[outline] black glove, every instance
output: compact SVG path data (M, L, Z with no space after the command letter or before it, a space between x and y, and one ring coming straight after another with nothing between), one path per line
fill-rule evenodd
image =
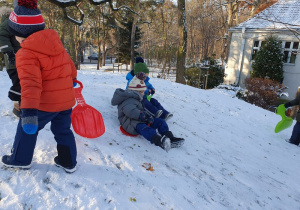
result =
M8 57L8 60L10 65L15 65L15 56L16 52L14 51L10 51L6 52L6 53Z
M154 89L149 89L149 95L154 95L155 93L155 89L153 88Z
M151 125L154 121L154 120L153 116L149 115L148 114L147 123L149 125Z
M291 107L293 105L289 102L288 102L284 104L285 108Z

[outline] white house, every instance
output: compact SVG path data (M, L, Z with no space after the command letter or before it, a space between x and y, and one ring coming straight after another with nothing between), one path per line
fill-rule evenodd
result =
M300 83L300 48L299 44L300 40L300 0L279 0L278 2L251 18L235 27L228 30L233 33L232 34L229 54L227 66L225 70L226 75L225 82L227 84L238 84L242 87L245 87L244 79L250 76L252 62L255 55L258 52L265 37L271 34L276 35L282 42L282 49L284 53L284 79L283 84L288 87L287 91L289 94L289 99L293 99Z

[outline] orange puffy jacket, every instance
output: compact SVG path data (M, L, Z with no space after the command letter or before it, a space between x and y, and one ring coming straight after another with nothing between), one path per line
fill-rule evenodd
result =
M21 109L36 109L48 112L58 112L72 108L75 104L75 95L73 85L73 80L77 75L77 71L72 60L64 48L56 31L50 29L46 29L32 34L21 43L21 48L16 55L16 64L21 87Z

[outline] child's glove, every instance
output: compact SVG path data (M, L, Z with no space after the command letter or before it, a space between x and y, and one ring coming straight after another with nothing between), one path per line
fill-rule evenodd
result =
M150 95L154 95L155 93L155 89L149 89L149 93Z
M15 65L15 56L16 52L14 51L8 51L10 52L6 52L7 57L8 55L8 60L10 65Z
M147 122L147 116L145 112L141 111L140 113L139 120L143 122Z
M35 134L37 132L38 126L38 110L36 109L22 109L21 122L22 127L25 133L30 134Z
M78 83L74 81L78 79L76 78L74 79L73 80L73 87L77 87L76 86Z
M154 121L154 120L153 116L149 115L148 114L147 123L149 125L151 125Z
M284 107L287 108L292 106L293 105L289 102L288 102L284 104Z

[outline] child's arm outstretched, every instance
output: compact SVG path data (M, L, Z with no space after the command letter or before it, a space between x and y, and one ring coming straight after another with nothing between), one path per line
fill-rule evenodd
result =
M146 87L147 85L147 90L145 92L146 96L148 93L152 95L155 93L155 89L151 83L149 82L150 78L148 76L145 81Z
M287 108L293 106L299 105L300 99L299 101L300 97L300 96L296 97L295 99L284 104L285 108Z

